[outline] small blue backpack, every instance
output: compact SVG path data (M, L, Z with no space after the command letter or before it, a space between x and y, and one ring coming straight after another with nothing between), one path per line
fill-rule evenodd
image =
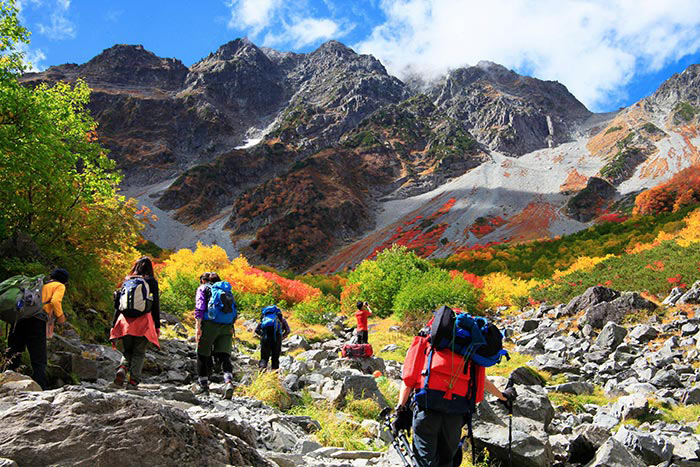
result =
M279 316L281 314L281 310L275 305L267 306L262 309L261 328L263 335L269 339L276 340L281 331Z
M237 310L230 283L225 281L221 281L210 285L211 296L208 303L208 308L204 318L205 320L209 320L221 324L233 324L237 318Z

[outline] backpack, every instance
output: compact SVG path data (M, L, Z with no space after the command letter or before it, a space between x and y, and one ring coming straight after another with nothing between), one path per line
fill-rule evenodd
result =
M490 367L500 362L503 356L509 359L508 353L503 347L502 342L503 336L499 329L484 317L476 316L453 310L447 306L443 306L435 312L430 324L430 343L435 350L448 349L468 359L474 360L477 365L484 367Z
M0 320L4 321L13 325L19 320L36 316L43 318L46 314L43 310L42 292L45 276L41 275L30 277L22 275L16 275L0 283Z
M261 325L260 325L263 336L272 341L276 341L278 336L281 334L281 326L279 317L282 311L275 305L263 307L261 314Z
M341 353L342 357L348 358L371 357L373 354L373 349L371 344L346 344L341 348Z
M219 324L233 324L237 318L237 310L230 283L226 281L222 281L212 284L210 288L211 294L208 304L208 308L204 318Z
M127 276L117 294L117 311L127 317L138 317L150 312L153 299L150 293L150 288L147 282L143 276Z

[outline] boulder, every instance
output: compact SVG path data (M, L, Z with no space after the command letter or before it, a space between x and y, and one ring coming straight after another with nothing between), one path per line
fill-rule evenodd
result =
M659 388L682 388L683 386L677 373L673 370L661 370L651 379L650 383Z
M0 467L18 467L18 464L13 460L5 458L0 458Z
M355 398L358 399L373 398L382 409L389 406L381 392L380 392L374 377L370 375L356 374L349 374L341 377L342 385L342 394L343 400L348 394L352 393ZM336 376L336 372L334 372L334 376Z
M678 299L676 303L677 305L682 304L700 304L700 281L696 281L692 286L691 289L686 292Z
M309 343L306 338L300 335L293 335L285 340L284 344L289 351L294 350L301 349L305 351L309 350L311 348Z
M534 385L537 386L544 386L547 381L534 370L530 368L525 366L521 366L512 371L509 377L509 380L512 384L530 386Z
M622 443L611 437L605 442L597 452L593 460L586 465L586 467L645 467L645 464L631 453Z
M574 428L574 432L569 444L569 462L576 464L584 464L591 461L595 456L598 450L610 436L610 432L607 428L592 424L584 424Z
M678 300L682 297L684 293L683 289L676 287L674 287L670 292L668 296L663 300L662 305L669 306L674 306Z
M600 329L608 322L620 323L629 314L635 311L643 309L648 310L654 310L657 306L652 302L645 299L635 292L623 292L619 297L609 302L605 302L594 305L588 308L579 322L579 328L589 324L596 329Z
M518 397L513 407L513 412L514 416L523 417L537 422L542 424L545 431L546 431L555 414L554 409L548 397L545 389L540 386L529 386L515 385Z
M631 394L631 395L620 397L613 406L612 411L615 416L620 420L624 420L632 418L641 418L649 413L649 403L646 397L640 394Z
M656 328L643 324L639 325L635 326L629 334L629 337L641 343L645 343L656 338L660 332Z
M185 412L153 400L126 393L104 393L80 387L67 387L55 391L40 393L25 393L14 399L0 398L0 452L12 458L20 465L54 465L58 466L87 465L121 466L132 465L170 466L176 458L179 466L200 466L203 458L212 464L273 466L242 439L225 433L217 427L194 419ZM99 446L99 449L86 449L87 446Z
M621 443L634 454L638 456L648 465L654 465L669 461L673 452L673 446L664 439L646 432L641 431L629 426L623 425L613 437Z
M0 374L0 394L8 392L28 392L26 391L33 392L42 391L42 388L31 377L9 370Z
M609 302L619 297L621 292L601 286L594 286L587 289L583 294L573 298L566 306L563 311L565 315L573 315L580 311L601 303Z
M548 467L553 464L554 456L547 434L539 430L536 426L524 419L514 416L512 434L512 455L513 465L520 467ZM508 463L509 428L502 420L499 424L491 423L474 423L474 439L477 452L488 449L491 458Z
M615 350L623 341L627 333L627 329L613 322L609 322L605 324L596 341L596 346L609 351Z
M578 381L574 381L561 384L548 388L555 392L572 394L579 395L588 395L593 394L594 390L594 385L590 383L586 382Z

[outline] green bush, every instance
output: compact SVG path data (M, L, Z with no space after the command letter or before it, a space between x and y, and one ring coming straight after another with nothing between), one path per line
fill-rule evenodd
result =
M394 308L399 317L424 313L431 311L442 305L447 305L464 309L473 313L477 310L478 295L472 284L466 281L460 276L451 279L449 272L439 269L433 269L425 273L417 276L403 284L395 299Z
M261 309L267 306L275 304L281 309L286 309L287 303L283 300L279 301L275 299L273 291L268 291L268 293L263 295L250 293L238 293L234 292L234 296L239 316L242 316L247 319L260 319Z
M430 263L426 260L419 257L402 246L395 245L378 254L376 260L365 260L353 271L348 276L348 283L359 284L359 299L368 301L378 316L383 317L389 316L392 312L396 295L402 286L416 277L421 275L430 269Z
M194 310L195 304L195 291L200 285L197 277L192 275L186 275L178 273L173 277L166 277L163 282L167 282L167 286L163 288L160 297L161 310L171 314L175 316L182 317L188 312Z
M298 303L294 306L293 311L295 317L304 324L312 325L317 324L325 325L338 313L340 309L338 301L332 296L326 296L321 294L313 299Z

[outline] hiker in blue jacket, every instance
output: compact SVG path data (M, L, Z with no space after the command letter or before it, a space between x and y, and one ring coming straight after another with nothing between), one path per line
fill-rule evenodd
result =
M262 314L261 321L255 329L255 334L261 338L261 358L259 362L259 368L263 369L267 368L268 362L271 358L271 367L274 371L279 368L279 358L281 353L282 341L290 332L289 326L280 309L275 304L262 309Z

